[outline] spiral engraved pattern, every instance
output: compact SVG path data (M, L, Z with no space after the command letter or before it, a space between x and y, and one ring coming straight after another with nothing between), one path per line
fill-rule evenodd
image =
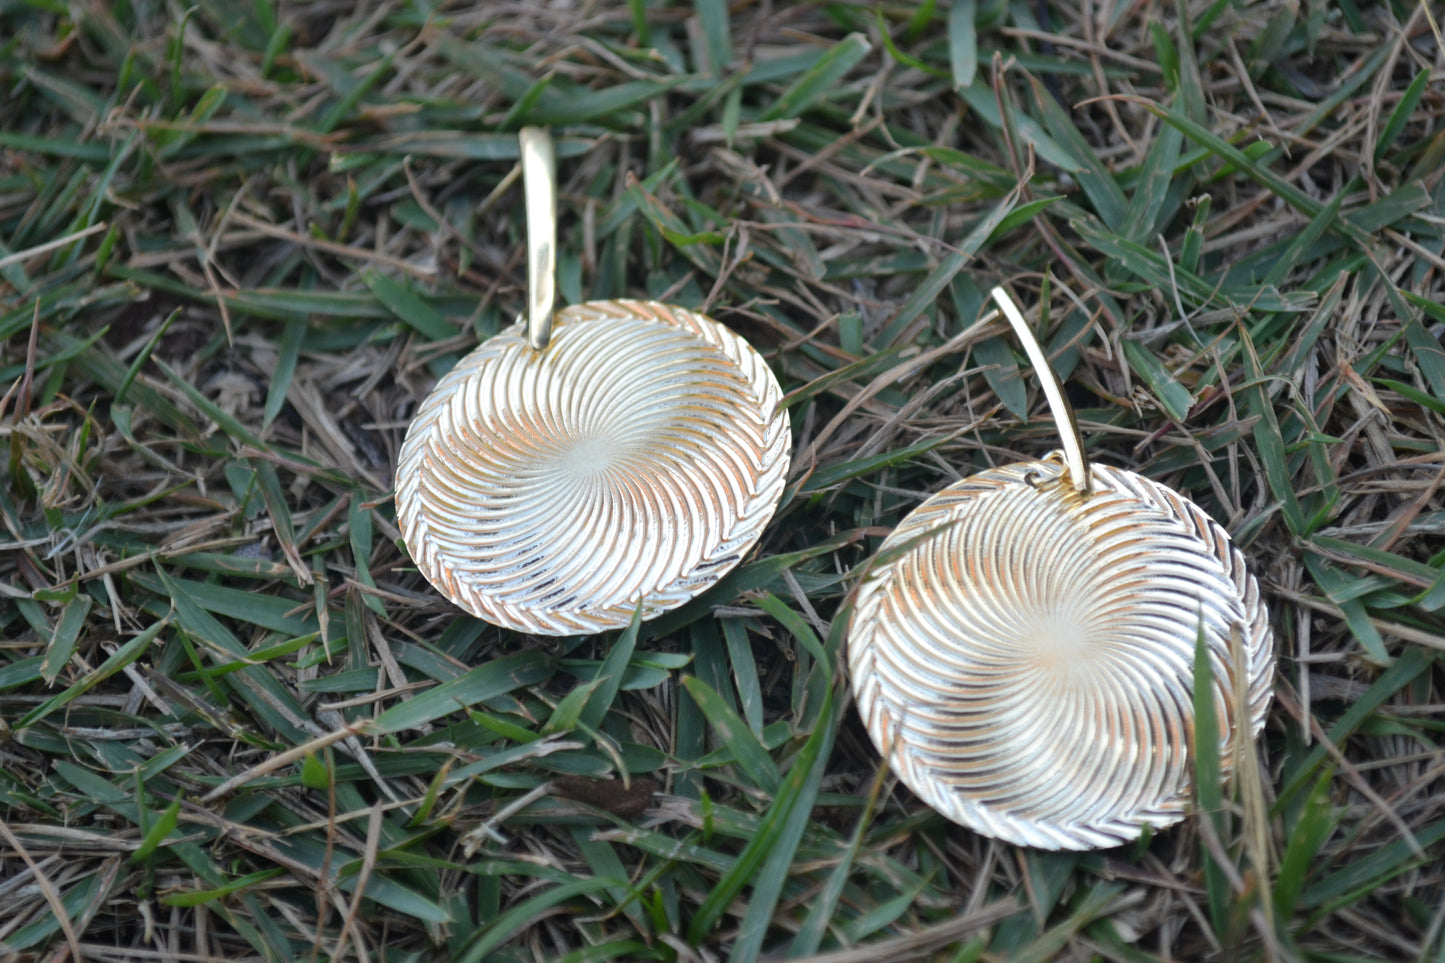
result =
M520 321L483 344L440 380L408 431L399 459L396 496L403 537L422 573L445 595L479 618L516 630L549 635L580 634L627 626L640 601L646 619L676 607L718 582L756 542L780 499L790 458L790 426L777 381L759 354L742 338L704 316L652 302L602 301L572 306L557 313L550 345L541 353L529 347Z
M926 501L889 536L860 592L848 643L853 690L871 737L905 784L936 809L959 823L1006 841L1048 849L1083 849L1115 845L1181 819L1189 793L1194 649L1201 627L1213 662L1221 757L1228 763L1235 729L1230 629L1239 626L1247 665L1248 726L1259 732L1272 694L1273 637L1255 581L1223 529L1184 496L1131 472L1094 465L1091 494L1076 493L1056 461L1038 461L992 469L953 485Z

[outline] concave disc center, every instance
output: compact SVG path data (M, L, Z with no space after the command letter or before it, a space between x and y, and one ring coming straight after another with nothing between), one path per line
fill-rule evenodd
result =
M1024 619L1019 636L1015 641L1017 651L1024 661L1036 668L1051 672L1066 673L1092 666L1097 660L1097 641L1086 620L1069 605L1039 609L1031 613Z
M623 452L616 439L606 434L587 434L572 440L560 454L558 465L566 474L578 479L588 479L605 472L620 460Z

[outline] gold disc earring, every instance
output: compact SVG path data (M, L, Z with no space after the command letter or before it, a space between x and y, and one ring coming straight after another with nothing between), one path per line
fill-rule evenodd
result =
M444 377L420 407L400 449L396 485L397 513L406 546L422 573L443 594L476 617L517 631L562 636L626 627L640 604L644 620L680 606L716 583L757 543L780 498L791 459L790 425L779 384L763 359L744 339L704 315L656 302L616 300L581 303L554 312L556 259L555 156L549 132L527 127L520 136L528 235L528 315L477 348Z
M957 822L1000 840L1047 849L1086 849L1116 845L1183 818L1191 785L1190 744L1194 736L1193 671L1197 641L1202 635L1214 673L1217 732L1198 736L1218 739L1226 763L1242 728L1259 733L1272 695L1275 643L1257 585L1224 529L1184 496L1133 472L1089 463L1071 408L1021 313L1001 288L991 294L1027 350L1062 436L1063 448L1044 459L989 469L948 487L924 502L884 541L877 564L861 583L847 644L852 687L869 735L901 780L930 806ZM1236 712L1235 681L1247 693L1242 712Z

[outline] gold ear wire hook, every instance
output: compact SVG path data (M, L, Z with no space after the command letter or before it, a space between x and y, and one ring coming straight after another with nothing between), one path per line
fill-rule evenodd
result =
M1087 494L1090 490L1089 462L1074 412L1043 350L1021 312L1007 291L1001 287L995 287L990 294L1010 324L1034 367L1060 435L1066 469L1074 488L1081 493Z
M537 127L525 127L519 133L525 200L528 261L528 342L534 350L544 350L550 341L556 297L556 169L554 145L549 130Z

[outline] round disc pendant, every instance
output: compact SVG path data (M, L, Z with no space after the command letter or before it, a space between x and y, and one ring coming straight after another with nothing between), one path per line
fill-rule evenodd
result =
M551 636L590 633L626 626L641 602L643 619L677 607L716 583L755 544L779 502L791 456L789 421L778 383L760 355L742 338L702 315L652 302L602 301L570 306L556 314L550 344L540 352L527 345L526 325L520 322L485 342L438 382L407 433L399 458L396 503L403 539L422 573L441 592L473 615L508 628Z
M1273 637L1255 581L1223 529L1184 496L1132 472L1094 465L1089 494L1074 490L1062 465L1052 460L1016 464L981 472L924 501L884 542L877 566L862 583L847 646L854 694L871 737L904 784L953 821L1005 841L1047 849L1084 849L1116 845L1183 818L1191 783L1193 663L1201 631L1213 665L1221 757L1227 763L1238 726L1261 729L1272 692ZM1248 718L1236 719L1231 634L1240 635Z

